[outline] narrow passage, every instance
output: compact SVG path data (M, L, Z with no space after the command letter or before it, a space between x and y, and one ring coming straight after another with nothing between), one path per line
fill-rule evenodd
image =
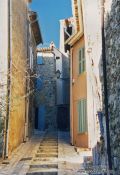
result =
M27 174L25 175L57 175L58 173L58 133L56 132L51 132L49 133L47 132L44 137L40 144L38 149L33 158L31 163L30 168Z

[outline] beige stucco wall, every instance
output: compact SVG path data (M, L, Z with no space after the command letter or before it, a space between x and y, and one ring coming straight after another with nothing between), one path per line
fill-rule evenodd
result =
M22 142L24 141L25 123L25 103L26 83L26 77L25 79L26 74L26 70L27 50L27 27L26 23L27 13L26 4L25 0L13 0L12 3L12 11L11 15L12 27L11 29L12 33L11 46L12 44L12 67L11 74L12 72L11 83L11 102L10 107L9 126L8 146L9 153L15 148Z
M85 72L80 75L79 75L78 71L79 71L78 67L79 63L79 49L84 46L84 37L83 37L75 44L74 44L72 52L72 82L73 80L72 87L72 99L71 107L73 110L72 114L73 124L73 144L80 147L88 147L88 134L82 134L78 133L78 101L81 99L87 99L87 85L86 76L86 72Z

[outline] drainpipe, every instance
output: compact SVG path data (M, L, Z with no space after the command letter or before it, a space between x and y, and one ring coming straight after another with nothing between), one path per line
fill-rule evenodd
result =
M11 80L10 76L11 72L10 73L11 69L11 1L8 0L8 66L7 81L7 101L6 99L7 103L6 112L5 129L4 142L3 158L5 159L8 158L8 135L9 123L10 107L10 96Z
M109 120L108 104L108 97L107 82L107 77L106 62L106 57L105 44L105 40L104 25L104 6L105 0L101 0L101 18L102 22L101 20L102 27L101 25L102 29L102 54L103 70L103 79L104 83L103 81L104 85L104 98L105 112L106 128L107 149L108 161L109 170L112 170L112 162L111 153L110 138Z
M70 66L70 71L71 69L70 74L70 110L71 108L70 113L70 127L71 139L71 143L73 146L73 141L74 139L73 140L74 134L74 130L73 132L74 128L74 124L73 121L74 123L73 116L73 92L72 94L73 85L72 80L73 82L73 47L71 47L71 51Z
M29 123L28 125L29 119L28 120L29 110L29 98L31 97L27 96L25 98L25 129L24 133L25 131L24 136L24 142L28 141L29 135L29 129L28 127ZM29 27L28 18L28 14L29 2L26 2L26 21L27 25L26 23L27 27L27 34L26 32L27 43L26 48L27 46L27 59L31 58L30 57L29 50ZM26 75L25 73L26 77L26 86L25 91L26 89L26 94L29 93L29 86L30 88L29 77L30 75L29 68L26 69ZM27 77L28 75L28 79Z

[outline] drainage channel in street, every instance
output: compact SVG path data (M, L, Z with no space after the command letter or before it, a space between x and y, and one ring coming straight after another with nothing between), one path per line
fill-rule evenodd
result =
M38 149L34 156L30 165L29 171L28 171L26 175L58 175L58 133L56 132L49 132L47 133L46 133L43 139L40 144Z

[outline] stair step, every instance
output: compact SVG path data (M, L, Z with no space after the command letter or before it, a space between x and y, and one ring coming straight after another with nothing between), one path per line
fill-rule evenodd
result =
M44 157L37 157L32 160L34 161L51 161L51 162L55 160L56 160L57 157L46 157L48 158Z
M51 153L49 154L53 153L53 154L57 153L58 155L58 149L51 149L53 150L49 149L47 150L45 149L40 149L36 152L39 153L43 153L47 154Z
M57 146L59 145L54 143L50 143L44 144L46 143L41 143L40 146L49 146L47 147L52 146Z
M43 144L46 145L58 145L58 143L54 142L43 142L39 145Z
M43 148L48 149L46 148L51 149L58 148L58 145L40 145L39 148Z
M45 158L50 157L58 157L58 154L53 154L49 153L49 154L42 153L38 153L34 156L39 157L47 157Z
M34 171L36 172L29 172L25 174L28 175L58 175L58 174L57 170L56 172L38 172Z
M46 163L41 164L37 163L36 164L32 164L31 163L30 168L48 168L46 169L52 168L56 168L57 169L58 168L58 164L51 164L49 163L50 164Z

